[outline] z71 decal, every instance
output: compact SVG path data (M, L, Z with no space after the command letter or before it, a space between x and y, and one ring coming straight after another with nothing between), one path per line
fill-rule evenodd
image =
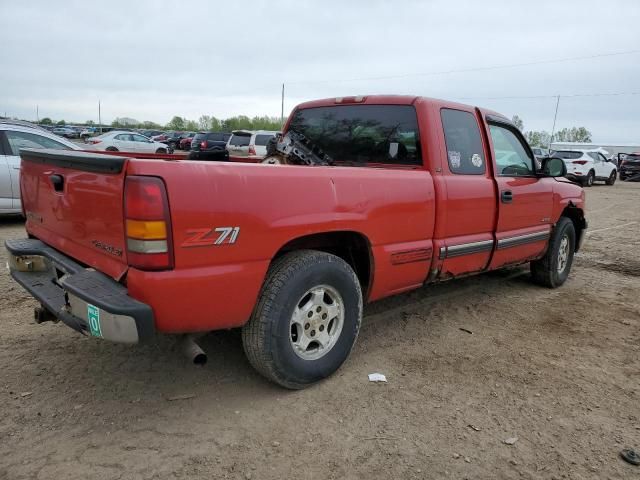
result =
M240 227L223 227L211 228L191 229L186 231L187 238L181 245L183 248L194 247L229 244L234 244L237 240L240 231Z

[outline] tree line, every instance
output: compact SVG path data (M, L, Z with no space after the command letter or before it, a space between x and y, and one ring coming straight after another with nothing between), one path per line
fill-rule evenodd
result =
M202 115L197 121L184 118L180 116L175 116L165 125L150 121L137 122L130 119L124 120L117 118L109 125L115 128L136 128L152 130L197 131L229 132L242 129L251 130L264 130L279 131L281 127L280 117L260 116L249 117L243 115L222 119L207 115ZM56 125L63 126L68 123L64 120L55 121L45 116L39 123L43 125ZM95 121L88 120L82 125L95 126Z
M514 115L512 121L517 128L523 132L523 134L530 146L535 147L548 148L552 142L567 142L592 143L592 134L586 127L576 127L564 128L554 133L553 136L548 132L544 130L536 131L525 131L523 121L518 115Z

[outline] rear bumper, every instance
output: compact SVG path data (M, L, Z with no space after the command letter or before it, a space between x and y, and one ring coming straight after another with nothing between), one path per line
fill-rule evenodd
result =
M112 341L124 343L136 343L147 340L155 335L154 317L151 307L128 296L126 288L111 278L95 270L85 268L67 256L36 239L22 239L20 240L6 240L5 245L9 253L9 268L12 277L47 309L51 314L75 330Z

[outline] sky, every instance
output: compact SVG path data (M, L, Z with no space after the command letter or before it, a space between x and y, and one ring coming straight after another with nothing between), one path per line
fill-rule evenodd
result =
M412 94L447 99L489 108L510 116L521 116L525 130L552 130L557 95L561 95L555 129L583 125L592 132L594 142L640 143L640 0L420 1L332 0L210 1L78 1L0 0L0 114L31 120L44 117L71 122L97 121L99 100L104 124L120 116L166 124L174 115L196 120L203 114L224 118L237 115L280 115L282 83L285 83L285 116L301 101L336 96L378 94Z

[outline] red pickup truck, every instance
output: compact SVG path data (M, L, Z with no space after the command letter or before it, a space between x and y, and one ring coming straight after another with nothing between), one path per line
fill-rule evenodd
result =
M329 99L303 103L294 109L283 132L304 136L306 145L324 159L323 165L282 165L129 158L95 153L23 150L20 182L28 239L6 241L11 275L43 305L36 312L37 321L60 320L77 330L112 341L135 343L160 334L181 334L188 349L199 352L192 338L207 331L242 327L243 346L251 364L267 378L287 388L303 388L335 372L347 358L358 336L364 303L413 289L429 283L530 262L533 281L548 287L559 287L566 279L586 228L583 189L562 177L567 172L562 159L546 158L537 171L534 155L518 129L503 115L471 106L414 96L372 96Z

